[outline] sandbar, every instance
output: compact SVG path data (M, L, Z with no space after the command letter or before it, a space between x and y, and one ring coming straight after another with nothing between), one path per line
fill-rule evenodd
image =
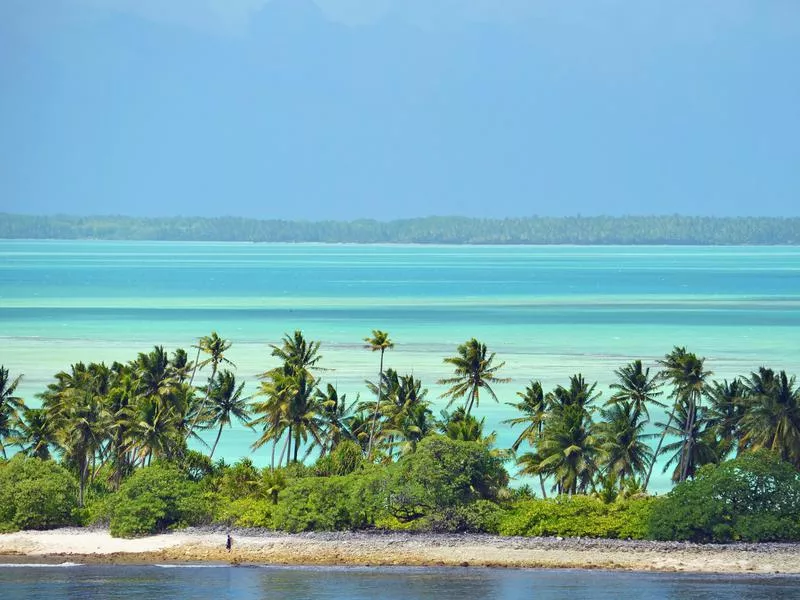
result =
M478 534L435 534L340 532L291 534L262 530L232 530L233 547L229 552L225 546L227 530L217 528L194 528L158 535L129 539L113 538L106 529L66 528L46 531L25 531L0 535L0 562L68 562L99 564L159 564L192 563L333 566L451 566L469 567L618 569L633 571L770 574L800 574L800 544L736 544L714 545L650 541L506 537Z

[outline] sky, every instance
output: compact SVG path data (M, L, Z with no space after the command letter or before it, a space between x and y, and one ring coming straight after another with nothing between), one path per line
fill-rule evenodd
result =
M791 0L0 0L0 212L169 216L236 216L306 220L371 218L383 220L440 215L487 217L658 214L800 216L800 1Z

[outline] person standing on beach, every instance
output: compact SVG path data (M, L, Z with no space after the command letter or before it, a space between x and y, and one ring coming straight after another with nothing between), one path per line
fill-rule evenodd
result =
M232 538L230 534L227 534L226 544L226 548L228 552L230 552L232 548Z

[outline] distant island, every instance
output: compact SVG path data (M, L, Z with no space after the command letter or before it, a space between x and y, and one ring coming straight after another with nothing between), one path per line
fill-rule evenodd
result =
M121 216L41 216L0 213L0 239L69 239L317 243L366 243L583 245L800 245L800 218L752 217L642 216L537 217L494 219L455 217L430 217L396 220L308 221L264 220L233 217L206 218L195 217L144 218Z

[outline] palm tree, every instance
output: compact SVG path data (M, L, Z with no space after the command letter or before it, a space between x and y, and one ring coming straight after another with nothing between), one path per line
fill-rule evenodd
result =
M55 445L56 441L50 428L45 409L37 409L25 407L17 424L17 434L11 441L21 447L23 454L45 460L51 459L50 446Z
M538 463L537 472L551 477L555 480L554 491L560 494L584 493L591 487L594 476L598 469L597 464L598 445L591 420L586 412L576 405L567 405L553 411L552 415L548 417L538 448Z
M60 426L55 433L58 444L63 449L65 461L74 465L78 473L79 483L79 505L83 507L85 490L89 478L93 473L90 469L94 464L109 428L108 414L103 409L100 397L91 389L68 390L62 401Z
M6 446L16 445L19 433L15 427L17 424L17 419L13 418L9 412L2 412L0 415L0 451L3 459L7 459L7 455Z
M376 426L373 436L373 449L379 440L386 439L390 459L393 458L395 448L400 448L401 452L416 448L416 442L434 426L430 418L429 403L426 398L428 390L422 387L422 382L412 374L400 375L390 367L383 375L383 401L377 409L370 403L363 403L360 407L374 414L377 412L383 419ZM367 381L370 392L378 394L378 386ZM407 446L404 442L409 442L411 446Z
M595 402L603 394L600 392L595 392L597 383L588 384L582 375L579 373L570 377L569 387L557 386L549 397L549 404L552 409L558 410L567 406L576 406L588 416L589 416Z
M291 460L297 461L301 442L307 442L309 435L313 441L312 446L308 449L309 453L316 444L323 446L322 438L324 427L322 416L323 409L316 399L317 380L311 370L321 370L318 364L322 357L319 352L320 341L307 341L300 330L296 330L292 335L285 335L280 346L272 345L272 356L282 360L284 364L261 376L272 380L283 398L280 430L287 429L288 435L280 457L286 452L287 464Z
M599 450L599 446L591 416L594 402L600 397L601 393L595 393L596 383L588 384L580 373L571 377L569 387L557 386L550 396L549 404L552 412L547 416L534 460L530 456L522 461L534 468L536 473L554 477L554 491L560 494L584 493L591 487L594 476L598 469L597 461Z
M323 357L319 354L320 342L316 341L307 341L300 330L295 330L292 335L285 334L280 345L271 345L272 350L271 355L281 360L287 368L293 372L318 370L322 370L316 365Z
M325 423L325 440L321 452L321 457L331 452L344 440L355 440L351 430L351 423L353 419L353 409L358 403L358 398L348 405L346 394L339 395L336 387L328 383L325 391L317 389L317 401L321 407L322 417Z
M458 407L452 414L442 410L442 419L439 424L439 428L448 438L459 441L480 441L483 437L483 430L485 418L479 420L472 415L467 414L464 407Z
M415 452L418 444L424 437L433 431L434 424L428 402L422 402L409 405L393 422L394 424L391 430L392 439L397 438L396 444L400 446L400 455ZM479 437L482 432L478 432Z
M541 437L548 406L548 397L544 393L540 381L531 381L523 392L516 392L521 401L517 403L506 403L520 411L523 416L505 420L502 424L509 424L513 427L518 424L524 425L524 428L511 447L512 452L517 452L523 441L527 441L534 450ZM544 482L544 477L542 473L537 473L543 498L547 497ZM530 462L530 456L523 461L526 464Z
M422 387L422 382L411 374L399 376L394 370L389 369L384 377L385 387L387 391L381 411L385 416L384 430L379 437L384 436L388 440L389 458L393 457L394 449L398 448L401 454L414 451L418 442L433 429L434 424L428 402L426 398L428 390Z
M368 456L367 451L369 440L369 434L371 422L371 417L368 411L364 410L359 404L355 413L351 415L349 422L350 436L361 448L365 456Z
M720 443L720 460L724 459L736 447L737 453L742 449L741 442L741 420L745 413L749 392L740 378L734 378L733 380L713 381L711 386L705 392L705 396L708 402L708 407L706 411L707 426L713 433Z
M173 353L172 359L170 361L170 366L174 373L179 383L184 383L186 380L190 370L193 370L193 364L189 361L187 352L182 348L178 348Z
M218 366L223 362L235 366L229 360L224 357L224 353L232 346L232 342L220 337L216 331L212 331L210 335L199 338L198 343L192 347L197 349L196 358L192 367L192 373L189 384L192 384L197 370L200 370L209 364ZM203 353L210 356L201 361L199 356Z
M383 369L384 355L385 351L394 347L394 344L389 337L389 333L379 330L373 330L371 337L363 338L367 348L374 352L379 351L380 355L377 402L373 413L367 449L367 456L371 459L375 432L375 428L378 416L378 413L382 398Z
M141 396L141 388L138 376L132 365L118 367L117 379L109 392L104 398L104 408L108 412L111 422L107 443L107 456L111 463L112 472L110 480L113 488L117 490L124 477L131 473L133 469L133 459L130 452L131 446L130 432L134 424L133 419L135 412L135 407Z
M748 391L748 402L746 412L741 420L742 442L745 447L754 449L766 448L780 454L782 459L791 462L800 468L800 391L794 376L789 377L784 370L778 373L762 367L757 373L752 373L746 384Z
M168 355L162 346L155 346L150 353L139 353L133 367L138 374L140 390L143 395L159 399L159 401L166 403L166 399L173 390L177 382L174 378Z
M217 379L212 388L209 398L210 402L208 407L206 420L208 428L219 426L218 432L208 458L212 458L222 433L224 425L231 426L233 418L243 422L247 421L250 417L248 404L250 397L242 397L244 382L237 386L234 374L228 370L224 370L217 374Z
M254 450L269 442L273 442L272 469L275 464L275 450L279 440L286 432L287 436L277 464L281 464L285 453L287 461L298 460L299 446L311 437L313 441L308 453L318 444L322 449L325 426L324 410L316 392L317 381L311 370L321 368L316 365L321 359L319 352L320 343L306 340L299 329L292 335L285 335L280 346L271 344L272 356L282 360L283 364L263 373L261 387L257 395L266 397L266 401L254 403L252 411L259 416L249 425L262 425L262 434L253 445Z
M153 457L171 458L179 454L182 448L182 440L178 430L178 419L172 408L159 402L158 398L151 396L144 396L137 405L133 425L129 434L138 462L143 466L150 465Z
M683 440L684 446L683 455L685 460L679 466L681 477L678 481L683 481L688 477L689 465L689 458L692 452L691 446L693 442L692 433L695 429L695 423L699 404L706 387L706 380L712 373L704 369L704 358L699 358L693 353L688 353L684 347L674 347L672 351L659 361L662 370L659 376L672 384L673 390L671 396L674 402L667 423L662 425L662 432L650 467L642 488L647 488L655 461L661 453L662 444L667 433L675 431L670 427L681 405L686 405L686 419L684 423Z
M271 462L271 470L275 469L276 448L279 440L288 427L287 417L288 407L293 392L292 383L292 378L279 369L274 369L264 375L256 396L265 398L265 400L254 402L251 407L252 414L259 415L249 423L249 427L262 426L262 434L252 445L252 450L257 450L268 442L272 441Z
M212 368L205 390L205 394L197 415L203 414L213 385L215 380L217 371L220 365L224 363L235 368L235 364L225 357L225 353L232 346L232 342L220 337L216 331L212 331L210 335L201 337L196 347L198 351L192 376L190 380L190 386L194 378L194 373L197 369L201 369L210 363ZM208 354L208 358L201 361L199 359L200 352ZM196 421L189 426L189 434L192 434Z
M621 402L629 402L633 404L633 409L644 416L645 422L649 420L649 406L653 405L663 409L667 406L657 399L664 393L660 390L663 386L657 375L650 376L650 368L644 369L641 360L635 360L614 371L617 381L609 386L614 392L606 405Z
M625 401L619 400L608 408L600 411L604 420L597 424L596 431L602 456L603 469L606 475L618 480L622 489L626 481L646 472L653 458L653 452L643 440L649 436L644 432L647 422L641 410L635 401Z
M14 417L17 413L23 409L25 405L23 399L15 395L15 391L22 379L22 374L12 380L9 374L9 370L0 365L0 413L7 413L10 417Z
M96 461L101 458L112 426L110 416L104 405L104 395L108 393L116 376L115 371L102 364L92 364L74 363L69 372L61 372L56 375L56 381L48 385L47 391L40 395L44 412L45 425L57 447L63 454L64 463L76 471L79 481L79 503L83 505L85 489L90 477L94 478Z
M523 441L529 441L532 446L541 434L547 410L547 401L540 382L532 380L523 392L516 392L521 401L517 403L505 403L521 412L523 416L502 421L503 424L508 424L512 427L518 424L525 425L523 430L512 445L511 449L516 452L519 448Z
M680 482L694 477L698 468L706 464L716 464L720 462L720 457L718 453L718 444L712 430L706 427L707 423L704 418L703 407L695 407L696 411L690 423L690 416L691 406L687 403L680 403L674 414L673 425L656 423L670 434L682 438L674 442L666 445L663 450L665 454L671 454L663 469L664 473L673 465L672 482Z
M7 457L6 449L4 439L10 438L14 437L17 432L14 428L19 419L19 412L24 409L24 401L19 397L15 395L16 389L22 378L22 374L11 380L8 369L0 365L0 448L3 458Z
M290 432L294 436L293 451L293 461L298 463L298 455L301 444L308 442L311 438L311 444L306 450L305 456L308 456L315 446L324 447L325 428L324 411L316 394L316 384L314 378L307 372L302 372L295 375L295 392L290 399L288 417Z
M375 400L362 402L358 408L371 416L368 440L368 451L371 442L372 451L376 449L379 441L386 436L386 431L390 426L389 420L392 414L399 410L397 404L400 385L400 376L394 369L388 368L383 374L380 383L365 381L369 393L375 396ZM388 444L391 448L391 439ZM381 401L377 401L380 395Z
M454 366L454 377L438 380L438 384L452 386L439 397L450 398L447 408L456 400L466 396L467 400L465 406L466 414L470 415L473 405L479 406L480 390L484 389L497 403L499 401L492 387L493 384L509 382L509 378L501 378L496 375L497 371L503 367L505 362L493 366L495 353L488 354L486 345L473 338L457 347L457 356L445 358L444 362Z

